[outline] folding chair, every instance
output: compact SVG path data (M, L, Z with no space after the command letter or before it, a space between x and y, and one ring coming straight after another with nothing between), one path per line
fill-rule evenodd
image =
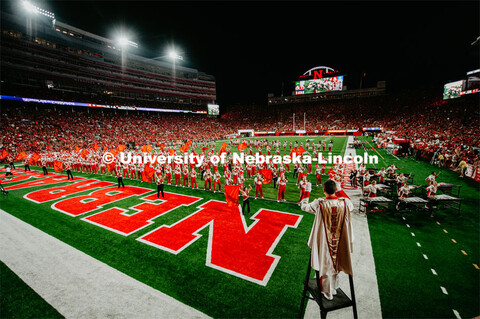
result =
M310 278L311 268L311 254L310 256L307 271L306 278L304 281L304 287L299 315L299 318L303 318L304 312L305 300L306 298L316 301L320 308L320 317L323 319L327 318L327 313L333 311L352 306L353 308L353 315L354 319L358 319L356 304L354 289L353 276L349 274L349 280L351 296L351 300L339 287L337 290L337 294L333 296L332 301L325 298L321 292L321 286L319 272L315 270L315 278ZM308 291L310 293L311 297L306 296Z

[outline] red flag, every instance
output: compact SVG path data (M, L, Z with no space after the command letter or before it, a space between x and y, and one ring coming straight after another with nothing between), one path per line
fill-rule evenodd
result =
M89 154L89 151L85 149L83 149L81 153L81 157L85 159L86 159Z
M263 178L264 178L263 183L263 184L267 184L271 183L271 179L272 171L271 169L260 169L258 171Z
M162 143L161 145L160 143L160 150L162 150L163 151L166 145L167 144Z
M97 150L99 147L97 143L95 143L93 147L93 150L96 151L97 151Z
M151 167L149 163L147 163L144 168L143 172L142 173L142 181L149 183L152 183L152 179L155 172L155 169Z
M226 152L227 143L223 142L220 150L218 155L220 156L221 154Z
M104 145L103 150L105 153L108 149L108 147L106 146L105 147Z
M241 152L245 149L247 148L247 144L244 142L242 143L238 146L238 150Z
M5 149L3 149L1 154L0 156L0 160L2 160L6 158L9 154Z
M193 156L193 164L197 164L198 163L197 154L196 155L195 151L192 152Z
M141 152L146 153L147 153L147 146L145 145L143 145L140 150Z
M202 152L204 152L210 148L206 147L203 147L202 150Z
M107 164L107 169L111 174L112 172L115 168L116 167L116 163L114 162Z
M29 164L32 165L36 165L36 164L40 158L40 154L39 156L37 153L33 153L35 154L32 154L31 159L30 157Z
M116 149L112 149L111 151L110 149L110 153L114 156L115 156L119 153L118 152Z
M77 146L76 145L74 153L75 152L76 153L80 152L81 149Z
M227 204L230 207L235 207L239 205L239 193L240 187L239 185L233 186L225 185L225 196Z
M297 149L297 151L299 155L303 154L306 150L301 146Z
M18 161L22 160L23 158L27 157L27 155L23 150L22 152L18 154L15 160Z
M183 145L180 149L180 152L183 153L187 152L188 151L191 144L191 141L189 141Z
M146 152L149 153L153 150L153 147L149 144L146 148Z
M119 152L123 152L125 150L126 146L124 145L119 145L117 148L117 149Z
M296 148L293 148L290 153L290 157L293 157L294 154L297 154L297 152Z
M176 153L174 149L169 149L168 151L170 155L174 155Z
M59 161L55 160L57 161L54 161L54 168L55 172L59 173L63 172L64 166L63 162Z

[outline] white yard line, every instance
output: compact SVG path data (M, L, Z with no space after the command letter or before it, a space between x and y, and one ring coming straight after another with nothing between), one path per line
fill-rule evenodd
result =
M126 275L49 235L5 212L0 209L0 259L37 293L63 315L67 318L209 318L206 315Z
M382 318L379 294L374 261L367 220L365 216L354 213L352 213L352 226L354 234L352 261L354 284L357 307L358 317L371 319ZM328 313L328 319L346 318L351 319L353 316L352 308L350 307ZM307 306L305 314L305 318L319 318L319 308L315 301L308 300ZM359 199L361 195L361 190L350 190L346 189L345 191L352 200L354 207L354 211L358 211ZM350 296L348 280L348 276L341 272L340 277L340 287L346 294ZM355 149L347 147L353 141L353 137L349 137L345 153L351 152L354 157L356 154Z

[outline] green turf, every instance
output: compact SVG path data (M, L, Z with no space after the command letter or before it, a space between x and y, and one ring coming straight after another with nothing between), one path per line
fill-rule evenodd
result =
M295 317L299 309L303 281L309 256L309 250L306 244L313 221L313 215L302 212L298 205L260 199L251 201L251 215L263 208L299 214L303 217L297 229L288 229L283 236L273 253L281 258L267 286L263 287L211 268L205 266L205 262L209 228L198 232L203 236L177 256L134 240L163 224L169 225L174 223L195 211L198 206L211 199L225 201L224 194L166 185L165 191L202 197L203 200L189 207L181 207L170 213L160 216L154 220L155 223L129 236L125 237L80 220L85 217L114 206L127 208L139 203L136 199L127 199L107 205L100 209L75 218L50 210L51 203L35 204L22 198L25 194L43 187L37 187L10 191L9 196L0 198L2 208L11 214L101 261L213 317L280 318ZM293 202L298 202L299 191L292 178L286 188L286 199ZM334 147L333 152L340 155L346 144L346 137L335 137ZM264 186L264 198L277 199L277 190L270 184ZM103 180L116 181L115 177L74 173L75 176L81 176ZM154 185L126 179L125 184L154 189ZM320 187L314 188L311 197L324 196ZM203 189L203 182L198 178L198 186ZM291 153L288 148L285 153L282 146L282 155ZM249 226L253 221L247 217L246 222ZM308 177L315 183L314 174ZM68 197L89 193L86 191ZM247 185L253 183L252 179L245 182ZM217 142L218 151L222 142ZM238 296L244 296L240 301ZM291 178L292 173L286 174Z
M369 214L368 219L380 295L383 316L387 318L436 318L455 317L452 309L457 310L461 317L476 317L479 313L480 273L472 264L479 264L479 249L480 245L479 218L480 197L479 184L473 180L459 178L457 173L450 170L433 166L426 162L417 161L411 158L398 159L382 150L378 150L379 154L384 157L376 167L385 167L393 162L404 173L415 173L414 184L425 185L425 178L433 171L441 173L437 181L461 185L460 197L464 198L460 216L449 209L442 209L432 218L426 213L410 213L405 215L405 221L399 216L393 217L387 213ZM440 287L444 287L449 295L444 294ZM364 150L359 150L358 154L362 155ZM461 250L465 251L467 255L462 254ZM438 273L435 276L431 269ZM417 241L422 247L416 246ZM427 255L428 260L422 256ZM456 240L456 244L451 239Z
M2 262L0 262L0 318L10 319L17 318L63 318L63 316L54 308L43 299L19 277Z
M166 191L202 197L202 201L189 207L183 207L155 219L153 224L132 235L124 237L80 220L86 216L94 214L99 210L74 218L49 209L51 204L35 204L21 198L24 194L38 188L10 192L8 197L0 197L2 209L103 262L213 317L258 317L291 318L297 315L309 251L306 242L313 220L313 215L302 213L297 205L259 199L251 201L252 214L261 208L290 212L304 216L297 229L288 229L274 251L281 259L267 286L263 287L205 266L208 229L201 230L202 237L177 256L133 240L163 224L171 224L192 213L195 208L210 199L225 200L223 194L166 186ZM406 173L415 172L415 184L422 184L426 176L433 170L442 172L438 180L462 185L461 195L464 199L461 216L447 210L440 210L433 219L426 214L406 214L405 219L386 213L373 213L368 215L368 219L380 296L382 313L385 318L439 318L454 317L453 308L463 317L473 317L479 315L479 272L472 264L479 264L479 184L471 180L458 178L458 174L449 170L433 167L428 163L407 159L399 160L379 149L380 161L377 167L394 163ZM299 192L290 174L286 192L286 199L295 203L298 199ZM344 150L346 137L334 137L334 153L339 154ZM127 199L110 205L106 205L101 210L115 206L127 208L139 202L134 199ZM271 185L264 185L265 198L276 199L276 192ZM115 181L114 177L73 173L79 175L104 180ZM126 184L153 188L153 185L126 180ZM312 197L323 196L321 188L313 187ZM301 141L307 138L289 137L285 139ZM448 290L448 295L442 294L441 286ZM315 186L314 172L309 177ZM203 182L198 178L198 186L203 189ZM246 218L248 226L254 221ZM221 142L217 142L216 151L220 148ZM332 137L314 137L327 140ZM364 150L358 150L357 154L362 155Z
M205 266L208 232L208 228L198 232L203 236L179 254L174 255L134 240L162 224L172 224L195 211L197 207L210 199L225 200L223 194L166 186L166 191L203 197L202 201L190 207L181 207L172 212L156 218L154 224L126 237L117 234L80 220L87 215L93 214L99 210L75 218L50 210L51 203L36 204L20 199L25 194L42 187L36 187L23 190L13 190L0 199L2 209L49 234L132 277L181 301L213 317L262 317L279 318L294 317L298 312L305 268L309 255L309 250L306 244L313 220L313 215L301 212L297 205L285 203L267 202L260 199L251 203L251 216L261 208L290 212L304 216L297 229L287 229L273 253L282 257L267 286L263 287L217 270ZM138 203L134 198L103 206L102 210L112 207L130 207ZM126 182L130 185L152 188L152 193L154 185L131 181ZM114 181L113 177L102 177L80 174L75 175ZM247 225L255 222L247 217ZM240 301L238 296L245 296Z

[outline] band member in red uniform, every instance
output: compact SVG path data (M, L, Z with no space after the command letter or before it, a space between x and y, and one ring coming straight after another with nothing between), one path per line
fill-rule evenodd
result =
M382 183L383 183L385 179L386 171L384 167L382 167L382 169L375 175L379 176L379 182Z
M317 162L317 167L315 172L316 176L316 186L319 187L317 186L321 185L321 169L318 165L318 164Z
M298 202L298 203L302 200L304 196L303 197L305 190L306 180L306 176L305 178L304 176L298 185L299 190L300 188L300 196Z
M401 200L409 197L409 191L410 193L409 187L407 183L404 184L398 190L398 196L399 200L397 204L396 205L396 209L399 210L402 203L404 202Z
M300 204L301 201L305 198L309 198L311 192L312 186L311 188L311 183L304 175L304 177L300 183L299 187L301 188L300 197L298 203Z
M188 166L186 165L184 165L183 170L183 187L188 187L188 176L189 178Z
M130 179L137 179L137 172L135 164L131 163L132 164L129 164L130 175Z
M428 181L428 185L432 185L438 175L439 174L437 174L434 172L433 172L424 180Z
M175 186L181 185L181 166L179 165L177 165L174 170L175 180Z
M371 184L367 185L364 189L364 192L365 196L370 197L376 197L377 190L376 186L376 182L374 179Z
M435 208L436 203L437 205L436 193L438 190L438 186L437 181L434 181L432 184L427 187L426 187L428 203L424 207L428 209ZM432 218L434 215L432 209L431 216Z
M254 180L254 181L256 188L255 194L255 198L256 200L259 194L262 199L263 197L263 177L258 173Z
M165 169L166 181L167 179L167 184L171 184L172 176L172 169L171 164L167 164Z
M192 168L192 171L191 169L190 175L191 183L190 183L192 188L198 188L196 178L197 180L197 173L195 169L196 168Z
M204 174L204 190L207 190L207 183L208 185L208 189L211 190L212 190L212 183L211 181L212 175L210 171L210 169L207 169Z
M296 182L297 186L303 178L304 174L303 175L304 169L302 165L299 165L298 169L297 170L298 176L297 183Z
M284 201L285 201L285 194L286 184L288 181L284 174L281 174L279 179L278 182L278 193L277 202Z
M106 172L106 164L102 161L100 164L100 174L106 174L107 170Z
M218 169L213 176L214 178L213 190L215 193L216 189L216 185L218 185L219 191L221 191L221 180L220 182L221 177L220 173L218 171Z
M244 186L245 179L243 175L244 174L240 174L238 178L238 186L239 184L240 188L243 188Z

